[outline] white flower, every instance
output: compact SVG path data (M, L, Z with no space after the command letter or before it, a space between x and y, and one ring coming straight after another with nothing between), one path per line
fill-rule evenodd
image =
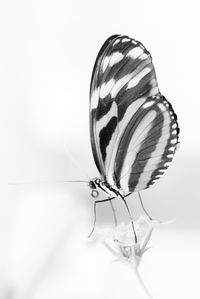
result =
M140 264L143 254L150 248L147 245L149 241L154 228L159 226L164 223L154 220L150 220L148 216L142 214L138 219L138 220L134 222L134 226L137 238L137 242L136 244L131 223L127 224L122 223L115 228L104 240L104 244L119 260L123 260L129 262L132 266L136 267ZM173 221L168 221L163 224L170 223Z

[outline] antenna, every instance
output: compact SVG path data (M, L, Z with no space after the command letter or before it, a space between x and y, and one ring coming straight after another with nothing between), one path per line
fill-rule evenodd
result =
M37 181L33 182L35 181L30 182L26 181L28 182L8 182L8 185L24 185L39 184L43 184L47 183L45 184L52 183L87 183L88 185L89 181L81 180L64 180L62 181Z

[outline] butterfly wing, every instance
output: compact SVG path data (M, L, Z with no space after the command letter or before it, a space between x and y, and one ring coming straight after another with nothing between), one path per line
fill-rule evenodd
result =
M116 180L118 183L118 187L122 188L126 193L128 192L139 191L150 187L165 171L168 167L174 155L178 141L179 127L178 129L177 118L170 103L162 96L156 96L148 97L144 104L138 109L137 114L133 116L131 120L125 129L116 157L117 162L115 170L117 174Z
M178 127L175 115L171 106L160 93L158 87L155 72L150 54L141 43L125 36L114 35L110 37L103 45L97 57L93 71L90 90L90 127L91 141L94 158L102 179L111 185L115 185L123 189L126 193L131 192L149 187L154 181L163 171L167 167L166 163L171 159L172 151L169 146L171 143L176 144L178 140Z
M91 81L90 88L90 137L93 154L96 165L101 175L102 179L106 180L105 163L104 164L105 156L105 150L106 146L101 144L104 142L99 136L101 131L100 119L104 116L105 124L109 122L109 115L106 114L109 110L110 103L104 104L100 98L100 92L102 83L103 85L102 79L102 75L104 71L105 67L105 53L107 53L108 48L111 47L113 40L119 35L115 35L108 38L103 45L99 52L94 65ZM114 115L116 115L116 111L112 111ZM102 128L103 130L103 125Z

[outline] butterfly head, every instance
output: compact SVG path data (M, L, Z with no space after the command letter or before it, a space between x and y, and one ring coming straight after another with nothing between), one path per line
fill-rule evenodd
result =
M89 186L91 189L91 195L93 198L97 198L99 195L99 191L97 190L99 187L100 182L101 182L99 178L95 178L93 179L89 182Z

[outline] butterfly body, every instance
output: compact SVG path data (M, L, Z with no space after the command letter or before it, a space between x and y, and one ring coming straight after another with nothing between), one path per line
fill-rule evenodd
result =
M93 179L89 185L93 190L100 190L105 193L108 197L119 197L123 198L133 192L139 191L150 187L165 172L173 158L178 142L179 129L176 115L170 103L161 93L159 89L151 55L141 43L126 36L114 35L107 39L100 51L97 57L94 67L91 81L90 92L90 130L91 142L94 159L100 175L100 179Z
M118 197L124 198L125 194L124 195L123 190L120 189L116 186L111 186L109 183L101 181L101 179L97 178L95 178L89 182L89 185L92 190L92 193L91 193L94 198L99 196L99 191L104 194L109 198L114 198L120 196Z

